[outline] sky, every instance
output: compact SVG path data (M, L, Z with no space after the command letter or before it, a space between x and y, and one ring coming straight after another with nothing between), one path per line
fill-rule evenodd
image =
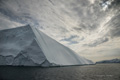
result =
M0 30L6 29L13 28L26 25L29 24L32 26L37 27L43 32L49 36L56 40L62 44L70 48L80 55L95 62L101 60L117 58L120 58L120 0L0 0Z

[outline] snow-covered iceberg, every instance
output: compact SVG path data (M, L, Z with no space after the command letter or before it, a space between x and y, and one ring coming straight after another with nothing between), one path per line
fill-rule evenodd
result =
M46 67L51 66L58 66L75 65L80 65L89 64L93 64L93 62L85 58L78 55L73 51L65 46L59 43L42 32L37 28L27 25L27 26L20 27L11 29L1 30L0 33L0 65L6 65L23 66L42 66Z

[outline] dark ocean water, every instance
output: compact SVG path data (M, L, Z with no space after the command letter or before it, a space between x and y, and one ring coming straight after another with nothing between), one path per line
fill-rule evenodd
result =
M96 64L98 65L93 65L79 66L63 67L46 68L34 67L13 67L7 66L5 67L1 66L0 69L0 80L120 80L120 64Z

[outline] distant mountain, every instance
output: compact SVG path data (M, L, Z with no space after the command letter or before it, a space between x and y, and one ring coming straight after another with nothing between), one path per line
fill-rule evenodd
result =
M110 60L106 60L95 62L98 63L120 63L120 59L114 59Z

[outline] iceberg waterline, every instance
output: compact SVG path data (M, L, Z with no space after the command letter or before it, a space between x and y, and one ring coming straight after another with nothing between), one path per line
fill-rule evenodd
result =
M18 66L22 65L27 66L55 66L59 65L63 66L68 65L80 65L89 64L93 64L93 62L85 58L78 55L73 51L65 46L59 43L55 40L51 38L45 34L35 27L32 27L28 25L26 26L10 29L0 31L0 65L14 65Z

